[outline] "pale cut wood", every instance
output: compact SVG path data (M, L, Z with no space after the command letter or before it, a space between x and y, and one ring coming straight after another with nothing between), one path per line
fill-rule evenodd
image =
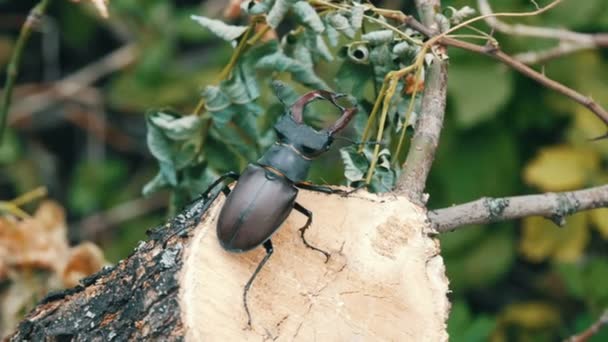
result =
M305 217L294 211L273 239L275 252L255 281L249 295L249 305L252 316L252 329L247 328L247 319L242 303L242 288L265 253L263 248L240 254L229 253L221 248L216 237L216 220L224 199L218 199L204 215L184 251L183 266L180 276L180 307L187 341L232 341L274 339L288 341L447 341L446 322L449 311L448 284L438 242L426 219L425 210L404 198L390 195L380 196L359 192L346 198L301 190L297 201L314 213L313 224L306 234L309 242L332 253L330 260L326 265L324 255L303 246L298 230L305 222Z

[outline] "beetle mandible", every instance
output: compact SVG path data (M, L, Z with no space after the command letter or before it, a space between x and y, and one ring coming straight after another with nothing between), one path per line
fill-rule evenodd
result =
M247 303L247 294L256 276L273 253L271 237L280 227L294 208L307 217L307 222L299 231L305 246L325 255L327 263L330 254L308 243L304 235L312 222L312 212L296 202L298 188L324 192L347 194L342 190L337 190L305 182L312 160L329 149L333 141L335 133L343 129L357 112L356 105L346 109L336 101L345 95L322 90L316 90L307 93L299 98L278 121L274 127L279 140L268 149L256 163L250 163L240 176L233 172L223 175L212 184L210 190L228 178L238 182L231 191L226 185L223 190L227 198L220 212L217 225L217 236L222 247L229 252L246 252L263 244L266 254L244 287L243 296L243 303L248 319L248 326L251 326L251 317ZM318 131L303 122L303 112L306 104L318 99L325 99L341 110L341 117L329 128Z

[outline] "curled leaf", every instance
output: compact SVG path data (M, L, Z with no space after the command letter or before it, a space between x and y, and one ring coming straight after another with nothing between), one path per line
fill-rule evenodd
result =
M293 12L301 21L303 23L317 33L321 33L325 30L325 26L316 11L308 2L304 1L299 1L292 6Z
M299 0L276 0L274 4L268 13L266 19L268 25L274 29L276 29L287 13L292 5L296 3Z
M362 154L358 152L356 146L349 146L340 149L340 153L342 160L344 164L344 175L349 185L356 182L363 181L369 165L367 158Z
M369 63L369 49L365 43L352 43L347 46L347 55L349 59L353 62L360 64L365 64Z
M202 125L202 121L200 117L192 115L185 116L176 118L176 117L159 112L155 115L150 116L150 120L154 125L163 130L164 134L171 139L178 140L190 139L199 129Z
M385 44L391 42L393 39L393 35L394 37L393 31L389 30L377 30L379 31L374 31L367 33L362 36L362 39L369 42L370 44L375 45Z
M212 19L202 16L192 15L191 18L199 23L199 24L208 29L213 33L224 40L228 41L232 41L241 36L248 28L247 26L241 26L229 25L219 20Z
M314 39L314 45L316 49L315 49L318 54L327 61L333 61L333 55L329 49L329 48L325 42L325 41L321 35L317 35Z
M405 56L411 54L416 51L412 51L412 48L410 44L406 41L402 41L394 45L392 50L393 54L394 54L398 56Z
M205 106L208 111L213 112L219 111L227 108L231 104L230 100L226 94L222 91L220 87L216 86L206 86L201 96L205 99Z
M357 30L361 29L365 8L364 6L357 4L355 4L352 8L350 19L350 25L351 25L353 29Z
M356 33L346 17L338 13L334 13L334 14L329 16L328 18L330 25L334 27L338 31L343 34L348 38L353 39Z
M339 32L332 26L328 24L327 26L326 24L326 34L329 42L331 46L337 46L339 42Z
M301 44L296 44L295 49L294 47L293 55L295 59L304 65L312 68L314 64L313 62L312 55L310 51L305 45L300 43Z
M461 23L465 19L472 16L476 13L476 10L468 6L465 6L460 9L457 9L451 6L450 5L447 9L452 11L452 16L451 14L450 20L452 24L457 24Z
M305 65L300 62L285 55L281 50L272 54L264 56L257 62L256 67L262 69L271 70L281 72L287 72L291 73L295 80L310 87L320 89L329 89L329 86L321 79L316 75L310 66Z

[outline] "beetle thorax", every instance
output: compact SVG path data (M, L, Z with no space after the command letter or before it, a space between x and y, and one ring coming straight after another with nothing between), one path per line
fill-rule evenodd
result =
M317 131L311 127L305 124L300 124L294 121L291 115L284 115L277 123L275 127L278 137L277 143L269 148L258 162L262 165L271 167L281 172L289 179L294 182L298 182L306 179L310 165L311 160L324 152L328 150L333 140L330 134L324 131Z

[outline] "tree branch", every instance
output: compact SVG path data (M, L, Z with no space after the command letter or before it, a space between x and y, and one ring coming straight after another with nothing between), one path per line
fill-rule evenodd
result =
M445 110L447 91L447 63L435 57L432 64L428 69L421 109L421 113L404 166L403 172L397 183L395 193L404 195L414 202L423 205L426 201L423 194L427 178L434 159L442 127ZM417 0L416 4L427 31L433 33L434 17L436 10L440 9L440 0Z
M549 78L543 74L503 52L497 46L481 46L463 41L446 37L439 40L443 44L464 49L491 57L507 65L526 76L534 80L544 86L570 98L575 101L583 105L598 116L601 120L608 124L608 112L590 97L584 95L556 81Z
M482 46L448 37L442 37L437 41L442 44L467 50L491 57L503 63L544 86L570 98L586 107L595 114L603 121L608 124L608 112L591 98L580 93L556 81L549 78L542 73L538 72L522 62L503 52L496 46L488 45ZM399 18L393 16L393 19L400 19L405 24L418 31L429 38L435 37L436 33L426 27L411 16L406 16Z
M506 34L559 40L560 44L557 47L546 50L534 52L529 52L516 55L515 59L527 64L532 64L544 61L578 51L582 50L608 46L608 34L603 33L595 34L580 33L564 29L542 27L518 24L508 24L492 16L493 12L487 0L478 0L479 9L481 14L486 16L485 21L489 26L498 31Z
M428 216L432 226L440 233L451 231L462 226L472 224L481 224L508 220L531 216L545 216L560 225L565 222L565 217L579 211L587 210L602 207L608 207L608 185L570 192L550 193L500 198L494 198L486 197L470 202L446 208L430 211Z
M488 25L496 30L506 34L533 37L550 39L563 40L579 43L588 43L600 45L604 45L608 44L608 34L593 34L581 33L565 29L551 28L518 24L508 24L491 15L494 14L487 0L478 0L479 10L482 15L487 16L485 20Z
M589 49L593 48L593 46L584 45L565 41L561 41L557 46L548 49L537 51L531 51L519 53L512 56L517 60L526 64L536 64L541 63L570 54Z
M572 342L585 342L587 341L601 330L604 326L608 325L608 309L606 309L597 321L594 323L587 329L579 334L575 335L571 337L565 341Z

